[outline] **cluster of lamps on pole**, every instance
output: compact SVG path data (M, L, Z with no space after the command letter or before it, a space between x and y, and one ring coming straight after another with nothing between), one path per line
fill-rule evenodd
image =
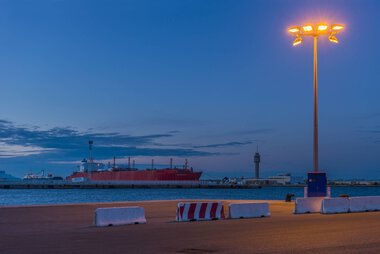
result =
M345 28L343 27L345 26L338 24L328 25L324 23L323 23L315 25L309 24L307 24L302 26L298 26L290 27L288 30L289 33L295 36L295 39L292 46L296 46L302 43L303 39L301 38L304 36L310 36L317 37L321 35L328 35L328 37L329 41L333 43L337 43L339 42L335 35Z
M302 37L307 36L313 37L314 41L314 77L313 81L314 93L314 116L313 123L314 121L313 150L313 171L317 173L319 171L318 132L318 95L317 60L317 43L319 36L325 35L328 36L329 41L333 43L337 43L339 42L336 35L344 29L344 26L340 24L327 25L326 23L320 23L315 25L311 24L307 24L302 26L295 26L288 28L288 32L295 37L293 44L294 47L302 43L303 40Z

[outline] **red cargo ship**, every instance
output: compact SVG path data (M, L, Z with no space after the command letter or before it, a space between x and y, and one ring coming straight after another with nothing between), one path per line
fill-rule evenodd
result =
M164 168L166 169L156 169L152 170L148 169L144 170L130 169L113 169L97 171L83 172L75 172L71 175L67 177L67 180L74 181L114 181L199 181L202 172L194 172L190 169Z
M73 182L94 181L165 181L185 181L198 182L201 176L202 172L194 172L192 168L187 168L187 159L183 168L172 168L172 159L170 168L158 169L154 169L152 160L152 169L138 170L134 166L130 167L130 159L128 163L128 167L124 168L117 168L114 161L113 167L107 167L102 163L97 163L93 161L91 155L93 142L91 140L89 143L90 155L90 160L83 159L78 172L75 172L66 178L68 180Z

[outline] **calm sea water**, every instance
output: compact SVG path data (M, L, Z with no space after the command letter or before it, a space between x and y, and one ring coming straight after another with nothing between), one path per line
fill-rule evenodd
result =
M264 187L261 189L0 189L0 206L23 205L50 204L88 203L95 202L132 201L157 200L190 199L240 199L271 200L284 200L287 193L292 193L299 197L303 197L303 187ZM332 187L331 192L333 197L342 194L347 194L351 196L380 196L380 187Z

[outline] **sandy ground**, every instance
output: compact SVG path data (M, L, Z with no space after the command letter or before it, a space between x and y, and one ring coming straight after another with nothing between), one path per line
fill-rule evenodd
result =
M358 213L328 215L314 214L297 215L291 214L295 204L269 200L272 217L264 218L194 222L175 222L176 206L179 201L155 201L153 202L139 202L47 206L21 207L6 207L0 208L0 253L126 253L346 253L380 253L380 212ZM148 224L119 226L100 228L92 225L95 208L110 206L128 206L137 205L145 208ZM232 201L224 201L225 206Z

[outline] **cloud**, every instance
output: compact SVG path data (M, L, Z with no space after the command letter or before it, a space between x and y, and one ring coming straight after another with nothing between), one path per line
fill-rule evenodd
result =
M244 135L261 134L266 134L276 132L276 130L274 129L266 128L262 128L260 129L248 130L238 131L230 132L230 134Z
M375 126L370 129L363 130L357 130L357 132L363 133L368 135L363 135L365 140L368 140L374 143L380 143L379 136L378 134L380 134L380 126Z
M358 132L368 133L372 133L377 134L375 133L380 133L380 130L361 130Z
M366 118L370 118L368 119L372 118L375 118L380 117L380 113L372 113L374 114L370 114L366 116L364 117Z
M241 130L231 131L220 133L215 133L207 135L202 135L198 137L201 138L220 137L241 136L250 136L252 137L253 135L258 136L261 134L268 134L273 133L278 131L279 130L268 128L261 128L259 129L245 130ZM255 137L256 141L259 141L256 139Z
M362 129L356 130L359 132L364 133L368 133L375 134L380 133L380 126L373 126L373 127L366 129Z
M48 148L68 148L82 146L83 144L87 144L88 140L96 140L97 145L143 145L150 144L153 140L164 137L172 137L174 134L157 134L138 136L124 135L116 132L102 133L80 132L70 127L57 127L46 130L42 130L37 127L30 128L23 126L17 126L10 122L2 120L0 123L0 140L9 144L22 145L36 145Z
M187 126L196 124L198 126L203 124L204 123L196 119L188 118L180 118L175 115L167 115L163 112L157 112L157 117L150 118L145 120L141 122L141 124L153 126Z
M239 142L233 141L235 142L231 142L215 144L203 145L193 146L193 148L214 148L229 147L233 147L245 145L252 144L253 142L251 141Z
M241 142L237 141L234 141L230 142L213 144L200 145L196 145L189 143L168 143L164 144L160 143L152 143L157 147L174 147L191 148L195 149L202 148L213 148L232 147L241 146L251 144L255 142L253 141L247 141Z
M87 145L89 140L94 140L94 157L96 154L97 159L104 159L116 156L199 156L216 155L213 153L198 151L192 149L170 148L172 149L149 148L142 148L142 146L150 146L154 144L157 139L164 138L173 137L175 133L170 133L156 134L137 136L128 135L115 132L102 133L98 132L80 132L71 127L56 127L48 129L42 129L37 126L30 127L23 125L16 125L12 122L4 120L0 120L0 157L7 158L26 156L34 156L41 155L38 157L53 160L62 161L62 157L66 160L79 159L87 156Z
M165 143L167 144L159 143L156 142L152 144L157 147L176 147L189 148L193 148L193 145L190 143Z
M0 142L0 158L9 158L22 156L26 156L39 154L47 152L51 152L55 150L53 149L46 148L48 149L46 149L34 146L29 146L13 145L7 144L3 142Z

